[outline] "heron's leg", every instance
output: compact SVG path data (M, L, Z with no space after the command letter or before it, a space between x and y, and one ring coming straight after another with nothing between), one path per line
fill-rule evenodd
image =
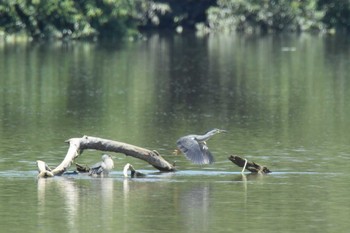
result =
M245 159L245 163L241 172L242 174L244 172L247 164L247 159Z

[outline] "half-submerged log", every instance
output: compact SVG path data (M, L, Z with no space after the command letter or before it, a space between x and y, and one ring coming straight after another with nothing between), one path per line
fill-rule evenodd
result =
M120 153L137 158L143 160L147 162L160 171L168 172L175 171L175 167L164 159L162 157L157 151L152 151L144 148L121 142L106 139L95 137L88 136L84 136L81 138L72 138L66 141L69 145L68 151L64 159L57 167L52 170L47 170L44 165L40 162L38 165L39 172L44 172L49 171L48 178L52 173L52 176L58 175L62 175L71 165L76 158L86 149L90 149ZM45 177L44 174L39 177Z
M266 174L271 172L267 167L260 165L254 162L249 161L240 157L235 155L231 155L228 159L238 166L243 168L245 165L245 169L246 169L253 173Z
M90 168L88 165L84 164L75 163L76 167L76 170L81 173L86 173L90 172L91 169Z

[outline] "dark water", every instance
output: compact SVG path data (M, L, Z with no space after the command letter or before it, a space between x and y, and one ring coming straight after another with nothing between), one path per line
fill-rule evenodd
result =
M102 42L38 43L6 41L0 43L0 207L0 231L13 232L247 232L346 232L349 227L350 209L349 166L350 144L350 77L350 41L346 36L274 35L265 36L217 35L206 37L191 35L152 35L147 40L132 42ZM160 174L148 164L123 155L113 154L116 166L109 178L95 179L82 175L38 180L35 161L41 159L53 167L61 162L68 149L65 139L88 135L121 141L158 151L170 162L175 162L179 172ZM176 140L181 136L194 133L201 134L212 128L224 128L230 133L218 135L208 141L208 145L215 156L216 164L208 166L193 165L184 158L172 155ZM274 172L266 176L243 175L227 158L230 154L237 154L269 167ZM143 179L123 179L122 168L128 161L137 169L149 175ZM77 161L81 163L92 164L100 160L101 152L87 151Z

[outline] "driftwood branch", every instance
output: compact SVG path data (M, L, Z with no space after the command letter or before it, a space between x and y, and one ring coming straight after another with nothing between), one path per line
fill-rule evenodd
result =
M126 154L124 155L129 156L143 160L147 162L157 169L161 171L165 171L169 172L175 170L175 167L165 160L162 157L158 152L149 150L144 148L121 142L100 138L96 137L84 136L81 138L72 138L66 141L69 145L68 151L63 161L57 167L52 170L46 169L47 165L42 161L37 163L39 172L43 174L39 177L49 177L50 173L54 176L63 174L71 165L74 160L86 149L94 149L96 150L113 152ZM46 170L50 172L48 176L43 175Z
M76 171L82 173L86 173L90 172L91 169L88 165L84 164L75 163L76 167Z
M37 164L39 175L38 173L38 177L46 178L49 177L53 177L54 175L51 171L51 170L47 164L43 161L39 160L37 160Z
M240 167L244 167L245 166L245 170L246 169L253 173L266 174L271 172L267 167L260 165L254 162L248 161L240 157L235 155L231 155L228 159L238 166ZM246 164L246 167L245 165Z

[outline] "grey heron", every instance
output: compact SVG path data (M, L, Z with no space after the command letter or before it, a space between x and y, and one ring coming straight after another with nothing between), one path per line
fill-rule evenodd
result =
M216 134L224 132L228 132L225 130L218 129L214 129L210 131L203 135L188 135L180 138L177 142L177 146L180 151L186 156L186 158L192 161L192 163L199 164L210 164L214 162L214 158L212 154L208 149L207 144L206 146L206 141Z

